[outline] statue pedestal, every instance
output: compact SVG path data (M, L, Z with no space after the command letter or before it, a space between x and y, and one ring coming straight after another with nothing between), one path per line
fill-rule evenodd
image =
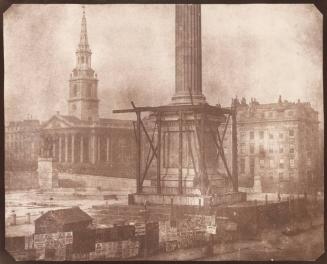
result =
M225 115L221 115L206 114L206 118L201 114L195 114L191 111L184 110L182 113L168 112L161 112L161 134L160 143L161 141L160 154L161 159L160 166L160 177L161 193L170 195L180 194L204 195L213 194L221 194L232 191L232 187L226 184L226 179L227 175L224 171L223 165L218 165L216 146L211 132L216 131L220 124L226 121ZM157 192L156 185L157 185L156 162L152 162L148 175L151 182L151 188L144 187L144 192L154 194ZM153 129L156 120L154 115L150 115L143 120L151 136ZM143 156L145 158L150 146L145 144ZM201 164L201 159L200 155L204 156L203 158L205 165ZM204 181L201 186L201 179ZM199 143L203 139L204 143ZM178 190L182 190L181 194ZM203 122L203 127L200 126ZM146 139L143 140L147 143ZM203 188L204 184L206 189Z
M42 189L51 189L57 187L58 187L58 174L57 170L53 168L53 162L52 158L41 158L41 156L38 160L38 170L37 168L39 183L39 187Z

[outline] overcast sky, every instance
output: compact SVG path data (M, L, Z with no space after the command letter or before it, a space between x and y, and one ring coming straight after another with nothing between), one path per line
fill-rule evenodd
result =
M263 5L248 4L250 5L202 5L203 92L210 104L230 105L232 96L251 98L255 96L260 103L277 102L279 93L288 101L309 101L315 109L319 111L321 122L323 113L322 62L322 14L312 5ZM130 118L131 116L112 114L112 109L129 108L131 99L138 105L156 106L169 103L174 92L175 80L175 62L174 5L86 5L86 13L89 42L92 52L92 66L98 75L99 82L100 116L105 117ZM79 40L82 12L81 5L30 5L13 5L4 15L5 100L5 113L6 121L26 118L28 114L41 120L46 120L58 110L63 114L67 114L68 82L70 73L75 65L75 53Z

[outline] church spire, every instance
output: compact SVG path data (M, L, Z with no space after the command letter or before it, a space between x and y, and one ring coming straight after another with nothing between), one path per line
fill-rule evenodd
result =
M80 40L76 52L76 66L73 70L70 79L69 90L70 88L68 103L68 110L70 116L74 116L84 121L93 121L98 120L98 113L99 101L97 95L97 89L98 81L97 76L91 66L91 57L92 53L89 47L88 41L87 30L86 18L85 13L85 8L83 5L83 12L82 19L80 36Z
M88 38L87 33L87 26L85 12L85 6L82 6L83 10L82 22L81 23L81 32L80 37L79 50L89 50Z

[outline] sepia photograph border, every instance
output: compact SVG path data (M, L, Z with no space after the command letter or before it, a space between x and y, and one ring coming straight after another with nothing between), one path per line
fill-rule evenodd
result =
M87 1L49 0L39 1L41 0L2 0L0 3L1 12L2 14L13 4L92 4L96 5L107 4L178 4L176 3L185 4L240 4L244 5L249 4L314 4L319 11L323 14L323 88L324 102L325 102L326 97L327 67L326 63L327 59L326 51L327 47L327 0L321 0L316 1L310 0L288 0L284 1L278 0L233 0L193 1L170 1L138 0L134 1L130 0L91 0ZM0 225L1 223L0 232L0 252L0 264L16 263L12 256L5 250L5 189L4 176L5 168L4 164L5 160L5 122L4 117L5 113L4 106L4 53L4 43L3 28L4 24L3 15L1 17L1 39L0 43L1 47L0 51L1 59L0 70L1 74L1 91L0 96L1 110L0 121L2 125L1 134L1 155L0 164L2 175L0 182L1 197L0 202L1 210ZM317 263L327 263L326 253L325 253L316 260ZM324 246L326 250L326 222L324 222ZM22 261L19 263L42 263L46 261ZM51 263L69 263L72 261L63 261L61 262L51 261ZM324 128L325 129L326 115L324 114ZM103 261L90 261L96 263L103 263ZM326 112L326 104L324 103L324 113ZM241 261L244 263L253 263L250 261ZM324 147L324 157L326 157L326 150ZM326 202L324 199L324 206L326 212ZM276 261L280 263L287 263L287 261L284 262ZM265 263L264 261L260 261L257 263ZM289 263L297 263L295 260ZM134 261L136 262L143 263L143 261ZM326 188L326 182L324 179L324 184ZM326 132L327 131L324 130L324 137ZM108 261L112 263L117 261ZM218 261L223 263L227 261ZM324 169L326 163L324 161ZM123 260L117 262L125 262ZM228 261L230 263L235 261Z

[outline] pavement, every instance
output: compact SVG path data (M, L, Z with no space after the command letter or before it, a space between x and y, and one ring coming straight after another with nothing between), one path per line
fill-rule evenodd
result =
M257 240L238 241L232 243L216 244L213 251L214 256L210 257L206 257L206 247L202 247L185 249L180 249L173 252L166 253L162 253L144 258L139 258L139 260L170 261L180 261L197 260L214 261L249 260L253 261L286 260L316 260L324 251L324 241L323 216L319 222L319 224L306 231L293 236L286 236L281 233L281 229L277 230L265 230Z
M323 225L321 224L294 236L286 236L280 233L280 231L271 231L264 233L261 237L262 241L242 242L235 243L234 250L220 254L216 254L212 257L203 257L198 260L218 261L229 260L247 260L256 261L279 260L291 260L295 261L306 260L315 260L324 253L324 234ZM216 252L216 246L215 248L215 254Z

